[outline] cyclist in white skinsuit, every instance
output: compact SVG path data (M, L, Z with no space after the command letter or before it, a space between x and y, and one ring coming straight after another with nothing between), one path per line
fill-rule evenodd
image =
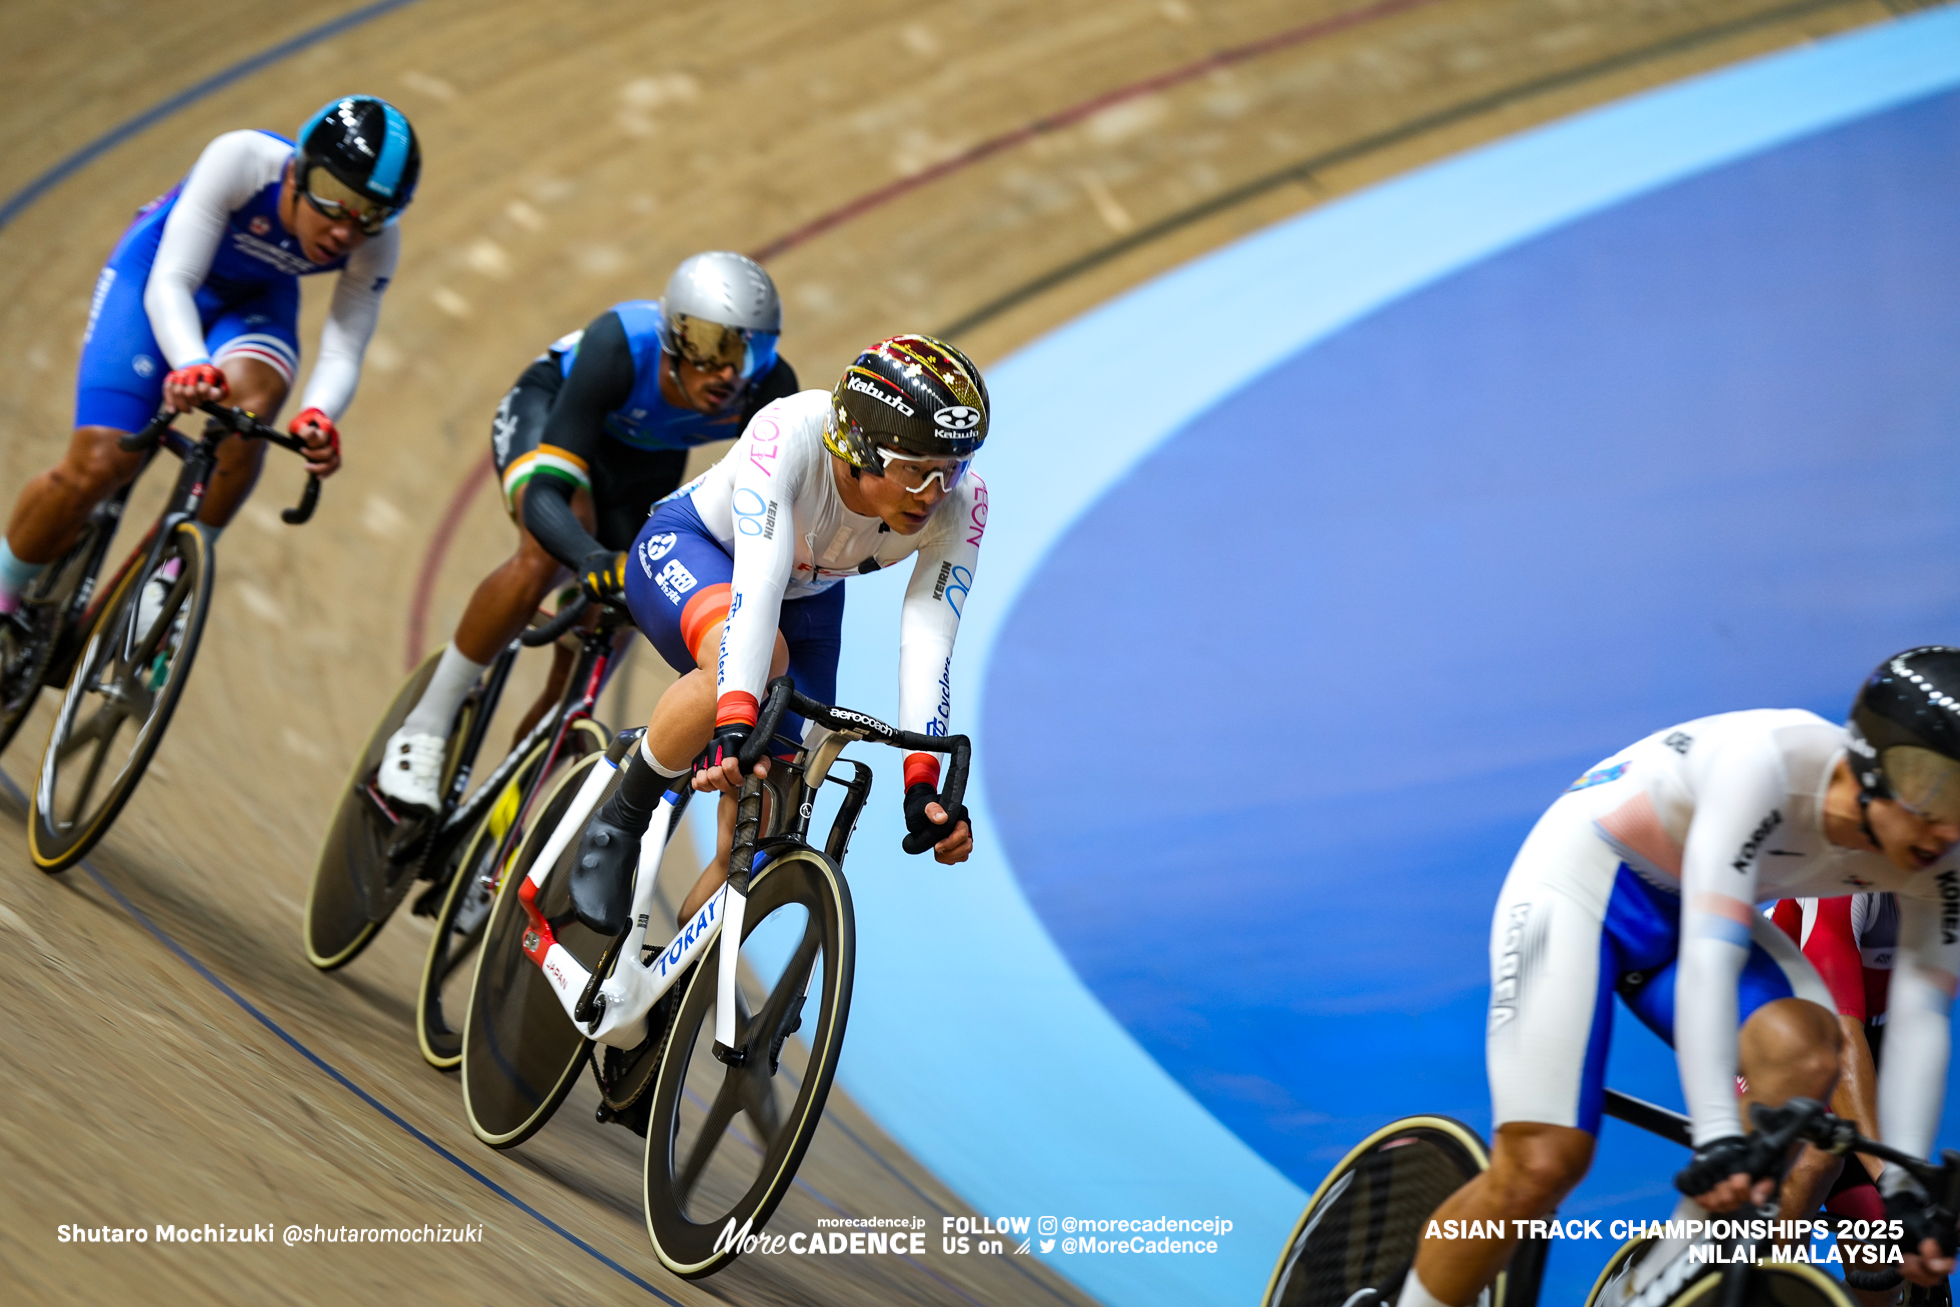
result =
M1897 1044L1879 1087L1885 1141L1920 1156L1931 1148L1944 1095L1949 1045L1948 1015L1960 962L1960 700L1960 649L1911 649L1882 665L1862 689L1847 728L1800 710L1751 710L1698 719L1651 735L1584 774L1541 818L1520 850L1498 899L1491 944L1493 987L1486 1042L1496 1136L1490 1170L1458 1191L1434 1215L1451 1220L1544 1218L1586 1173L1598 1128L1614 992L1676 1049L1696 1150L1676 1185L1708 1211L1725 1212L1767 1197L1768 1181L1752 1186L1744 1166L1745 1103L1828 1098L1837 1075L1838 1036L1829 992L1793 943L1754 907L1764 900L1885 889L1899 896L1900 936L1891 1010ZM1398 1300L1405 1307L1469 1304L1498 1273L1516 1239L1425 1241ZM1916 1238L1907 1249L1907 1277L1930 1284L1953 1264ZM1895 1216L1925 1205L1896 1167L1880 1182ZM1738 1070L1750 1091L1737 1102Z
M717 466L658 505L621 563L623 596L641 630L682 677L663 696L618 788L587 826L570 881L573 906L593 930L615 936L627 927L634 853L661 793L682 778L705 746L710 757L694 788L729 793L740 783L735 759L756 721L766 681L787 671L801 692L824 703L834 701L846 577L878 571L916 555L901 615L898 726L933 737L949 733L951 652L988 516L986 488L968 468L987 432L987 397L977 369L957 349L928 337L900 335L860 354L832 392L806 391L767 405ZM904 806L909 834L931 837L938 862L964 862L973 840L962 810L940 804L938 758L913 752L904 761ZM690 916L721 883L719 856L682 907ZM614 589L611 578L588 576L583 583L596 594ZM732 805L724 804L724 842L732 819ZM795 736L803 724L791 719L782 731Z

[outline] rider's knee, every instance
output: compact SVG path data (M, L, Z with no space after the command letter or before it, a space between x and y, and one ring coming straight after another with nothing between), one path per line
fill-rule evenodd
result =
M1532 1123L1512 1123L1498 1128L1489 1172L1490 1182L1498 1188L1507 1211L1534 1216L1551 1211L1584 1178L1593 1156L1594 1137L1579 1129Z
M98 500L116 489L133 475L141 457L121 450L118 443L123 433L106 428L83 428L77 432L64 459L54 469L53 476L63 487Z
M1788 998L1763 1005L1744 1024L1740 1039L1742 1070L1752 1085L1779 1096L1827 1097L1840 1072L1841 1034L1835 1017L1822 1006L1804 999Z

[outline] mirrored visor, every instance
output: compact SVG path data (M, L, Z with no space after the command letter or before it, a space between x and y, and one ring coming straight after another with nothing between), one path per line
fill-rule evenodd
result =
M685 314L676 314L673 321L674 334L681 356L695 366L707 371L718 371L732 365L738 368L740 377L747 379L766 374L775 365L777 337L774 333L753 332Z
M1960 762L1924 748L1910 745L1896 745L1882 751L1881 762L1887 783L1897 801L1920 816L1942 824L1960 824Z
M356 223L369 235L377 234L396 210L360 194L323 167L316 166L309 169L301 185L310 203L326 217L336 220L350 220Z

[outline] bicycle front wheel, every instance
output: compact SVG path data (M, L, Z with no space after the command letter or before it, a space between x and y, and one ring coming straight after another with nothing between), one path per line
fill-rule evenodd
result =
M130 567L97 616L77 660L41 762L28 825L30 854L43 871L58 873L80 860L103 836L133 792L155 752L187 681L209 609L214 563L212 538L201 524L184 521L168 534L150 567Z
M707 951L687 984L652 1091L644 1180L647 1226L654 1250L666 1268L686 1278L703 1278L723 1268L739 1253L741 1236L758 1234L786 1193L815 1132L841 1053L854 972L854 922L848 886L835 862L817 850L797 848L769 862L753 876L744 917L737 996L737 1043L747 1051L741 1066L727 1066L712 1055L717 979L726 933Z
M471 835L453 869L437 917L418 989L417 1018L418 1043L426 1062L441 1071L456 1067L462 1059L463 1032L450 1026L448 1014L462 1011L473 976L472 968L501 879L500 854L519 846L524 830L512 829L522 816L524 804L534 794L550 790L552 777L540 787L536 781L552 741L546 740L535 745ZM610 740L604 726L583 717L571 725L561 751L561 766L568 766L593 753L603 752Z
M1486 1168L1489 1159L1481 1139L1466 1125L1442 1116L1416 1116L1393 1122L1364 1139L1324 1179L1308 1203L1269 1282L1263 1307L1341 1307L1363 1288L1381 1288L1401 1276L1414 1259L1429 1217L1444 1200ZM1508 1300L1509 1272L1500 1279L1490 1301L1501 1306Z

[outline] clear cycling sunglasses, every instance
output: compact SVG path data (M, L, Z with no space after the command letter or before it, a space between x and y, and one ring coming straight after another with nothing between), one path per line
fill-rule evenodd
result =
M891 478L910 494L924 494L934 479L938 479L944 493L950 493L963 479L971 465L971 460L947 460L903 453L881 446L874 446L875 451L880 458L882 475Z

